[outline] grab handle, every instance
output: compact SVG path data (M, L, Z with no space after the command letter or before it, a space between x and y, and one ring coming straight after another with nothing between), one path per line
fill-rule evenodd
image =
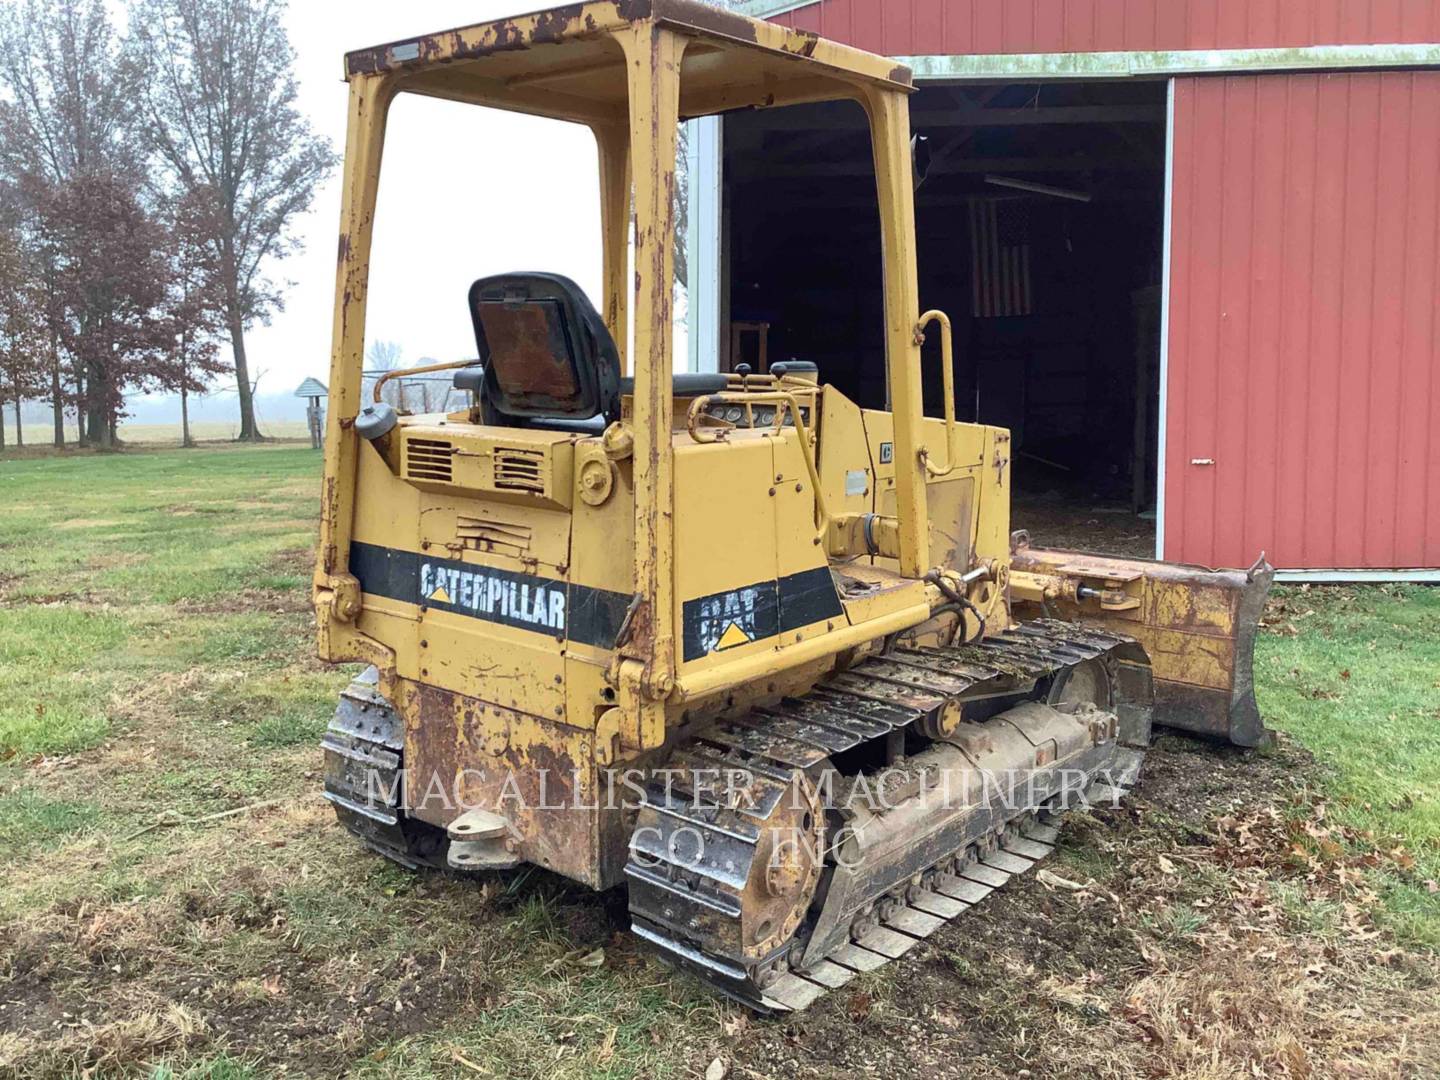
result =
M931 322L939 322L941 327L942 373L947 450L947 464L941 468L931 461L928 448L922 445L918 453L928 475L934 477L946 476L956 467L958 428L955 416L952 327L947 315L938 309L932 309L921 315L915 330L916 344L923 344L926 329Z

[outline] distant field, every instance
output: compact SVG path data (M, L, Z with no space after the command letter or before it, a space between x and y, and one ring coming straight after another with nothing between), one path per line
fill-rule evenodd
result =
M538 870L473 878L403 873L344 834L321 796L319 737L353 668L316 662L309 588L319 499L320 456L304 445L214 445L188 450L40 456L0 461L0 1077L253 1080L278 1076L388 1078L701 1078L718 1058L726 1080L1017 1077L1111 1080L1440 1076L1440 590L1411 587L1286 590L1273 602L1257 652L1256 681L1266 718L1285 733L1277 750L1252 754L1172 735L1161 738L1126 806L1067 817L1048 879L1019 878L887 968L860 977L797 1018L761 1021L641 956L627 931L623 896L598 896Z
M178 421L172 424L144 423L120 423L119 436L123 443L152 446L179 445L181 440L181 426ZM238 435L240 423L236 420L197 420L190 425L192 438L198 442L234 440ZM262 420L260 424L262 435L280 440L308 439L308 429L305 420ZM24 433L27 450L41 451L50 445L52 428L48 424L31 421L26 424ZM66 440L73 444L79 436L74 425L66 425ZM7 427L7 447L13 450L13 432Z
M181 429L179 423L171 424L121 424L119 430L122 441L144 444L180 443ZM237 421L198 421L191 424L192 438L198 441L214 441L234 439L238 436L239 425ZM275 439L300 439L308 437L308 430L304 420L288 421L261 421L260 426L262 434Z

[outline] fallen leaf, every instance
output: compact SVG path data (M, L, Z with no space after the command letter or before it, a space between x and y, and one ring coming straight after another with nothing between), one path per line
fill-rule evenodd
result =
M852 1020L857 1022L865 1019L871 1012L873 1005L873 1000L870 995L862 992L855 992L850 995L848 1002L848 1010Z
M722 1059L718 1057L711 1061L704 1074L706 1080L722 1080L726 1076L727 1070L726 1066Z

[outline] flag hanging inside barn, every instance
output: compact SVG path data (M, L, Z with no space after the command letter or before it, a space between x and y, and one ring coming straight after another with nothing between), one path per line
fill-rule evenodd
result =
M976 197L969 201L972 260L972 315L980 318L1030 315L1033 311L1033 290L1031 285L1028 199L1014 197Z

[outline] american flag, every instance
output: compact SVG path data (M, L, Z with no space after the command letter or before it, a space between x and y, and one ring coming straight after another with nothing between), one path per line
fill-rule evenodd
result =
M969 200L970 228L972 252L972 314L977 317L1029 316L1033 311L1033 295L1030 270L1029 215L1026 199L1013 197L976 197Z

